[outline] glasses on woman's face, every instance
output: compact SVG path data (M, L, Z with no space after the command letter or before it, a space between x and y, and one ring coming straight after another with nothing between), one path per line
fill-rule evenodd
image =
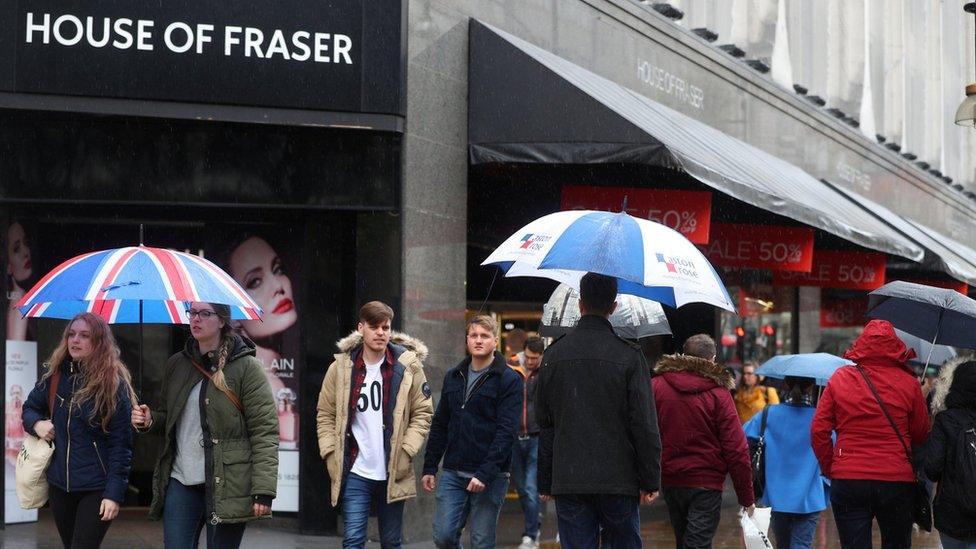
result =
M198 316L203 320L208 320L216 315L215 311L209 310L204 310L188 309L186 312L188 318L191 319Z

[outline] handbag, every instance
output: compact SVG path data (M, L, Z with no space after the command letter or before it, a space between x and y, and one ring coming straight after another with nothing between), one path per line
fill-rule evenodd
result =
M915 489L912 504L912 518L914 523L927 532L931 532L933 521L930 495L925 481L915 471ZM857 365L857 370L865 380L902 445L909 463L911 464L911 452L896 424L888 411L874 385L867 374L861 367Z
M753 483L754 498L757 500L763 496L765 487L765 442L764 438L768 415L769 406L762 410L760 433L758 439L749 441L749 446Z
M49 486L46 477L46 473L54 454L54 444L29 433L25 433L23 444L18 456L15 470L16 488L19 503L22 509L36 509L44 506L48 499ZM52 421L54 413L54 403L60 376L51 376L48 391L48 407Z

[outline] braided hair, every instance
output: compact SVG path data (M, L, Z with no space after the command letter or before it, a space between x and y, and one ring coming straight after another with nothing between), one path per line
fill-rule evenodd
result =
M214 386L223 392L230 391L225 379L223 371L235 342L234 331L231 325L230 307L224 304L210 303L217 317L224 322L220 332L221 338L218 348L216 366L216 370L211 379Z

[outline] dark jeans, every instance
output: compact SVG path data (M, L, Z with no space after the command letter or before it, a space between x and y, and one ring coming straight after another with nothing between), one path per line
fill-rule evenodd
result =
M716 534L721 514L722 492L703 488L694 488L672 487L664 489L663 494L675 534L676 544L677 549L688 549L711 548L713 540Z
M206 516L205 492L202 485L188 487L171 477L167 487L163 513L164 543L165 549L195 549L198 545L201 529L206 525L208 549L238 549L244 534L246 523L223 523L212 525Z
M433 530L434 544L441 549L461 549L461 534L466 522L470 537L472 549L493 549L496 544L496 531L498 518L504 501L509 481L508 473L500 473L481 493L473 493L466 491L471 479L460 475L456 471L444 470L437 481L435 518Z
M99 515L103 491L65 492L52 485L49 488L49 502L59 535L66 549L98 549L111 523L102 521Z
M639 498L634 496L589 494L580 495L559 495L555 497L559 534L562 547L569 549L594 549L601 546L601 529L603 536L603 547L618 549L642 547L639 519Z
M812 545L821 512L815 512L806 514L788 513L772 511L771 516L770 528L774 535L777 549L810 549Z
M400 549L402 541L402 524L404 501L387 503L387 481L375 481L350 472L346 478L343 490L342 508L344 527L343 548L364 548L367 540L367 525L371 506L375 506L379 529L381 548Z
M911 544L912 524L912 505L914 494L914 484L910 482L892 482L869 480L849 480L837 479L832 482L830 495L833 512L841 544L844 549L872 548L872 521L876 519L880 530L883 549L909 548Z
M513 451L511 472L524 516L524 523L523 536L528 536L537 541L540 533L540 503L537 485L537 467L539 440L539 436L532 436L524 440L517 440L513 446Z

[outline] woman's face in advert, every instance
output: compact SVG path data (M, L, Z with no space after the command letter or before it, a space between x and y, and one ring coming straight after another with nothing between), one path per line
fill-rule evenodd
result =
M264 321L243 321L242 326L250 337L258 339L274 335L287 329L297 321L297 317L290 279L284 272L280 259L274 249L261 237L251 237L238 246L230 256L229 265L231 274L264 311Z
M8 274L18 281L23 281L31 277L32 271L31 255L25 231L20 223L14 222L8 229Z

